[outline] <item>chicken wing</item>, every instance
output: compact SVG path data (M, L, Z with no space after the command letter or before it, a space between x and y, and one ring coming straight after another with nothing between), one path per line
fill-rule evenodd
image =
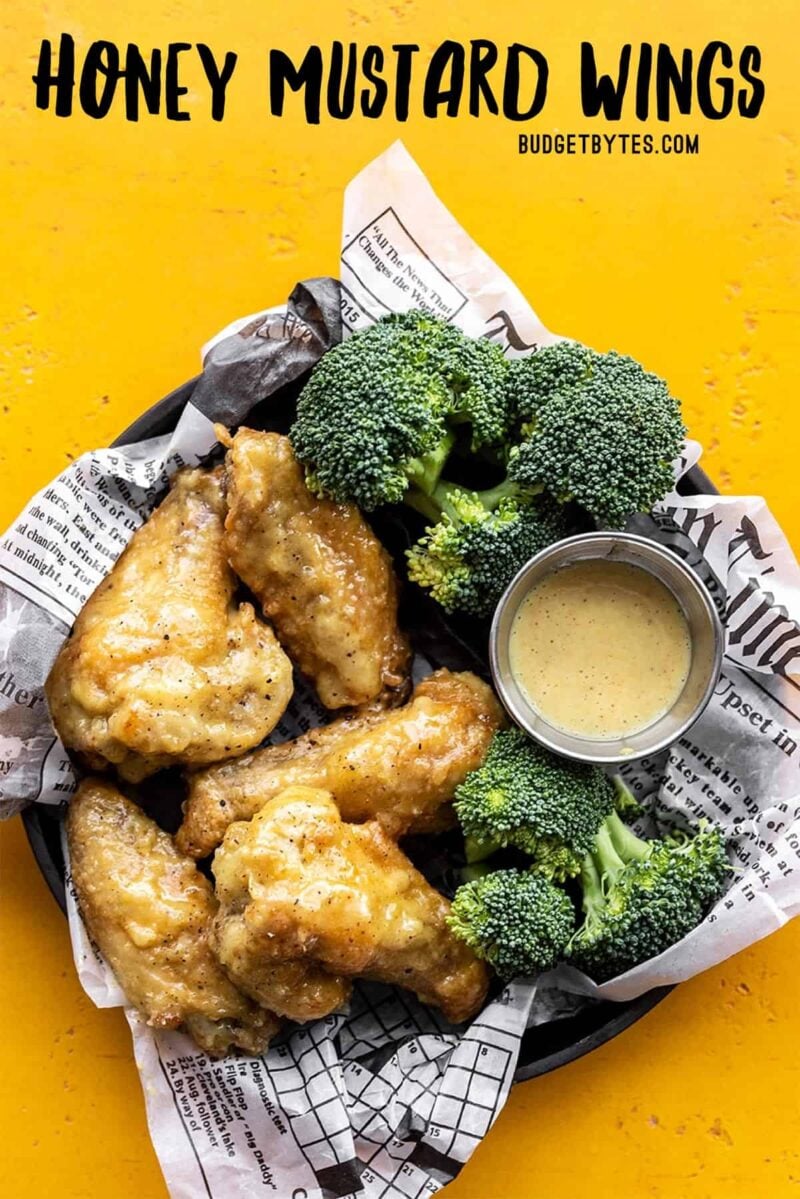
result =
M181 471L166 499L135 535L111 571L84 606L50 673L46 688L52 719L64 743L96 771L112 763L123 777L135 781L165 766L210 763L239 754L259 743L277 723L292 695L292 668L270 628L257 618L251 605L234 603L235 578L227 563L223 543L224 502L221 472Z
M307 1019L307 987L316 1002L325 979L330 982L329 1012L346 999L348 980L358 976L399 985L414 991L422 1002L436 1006L454 1023L468 1019L481 1007L489 983L486 967L448 928L449 901L433 889L377 823L345 824L330 793L296 785L268 802L249 824L234 824L213 860L220 908L214 923L215 952L233 981L261 1003L292 1019ZM285 987L284 970L295 970L295 989Z
M115 973L127 997L154 1028L185 1027L204 1051L217 1057L235 1046L261 1054L280 1025L276 1018L240 993L224 974L209 946L211 923L217 907L210 884L191 860L178 853L172 840L134 804L105 782L91 779L83 782L70 806L67 823L72 876L81 910L89 931Z
M345 820L354 821L376 818L393 837L412 829L422 831L452 798L456 787L484 758L493 733L503 722L501 710L491 689L475 675L440 670L421 682L407 706L389 711L371 710L341 718L292 742L266 747L238 760L189 775L189 793L177 841L183 852L200 859L218 846L230 822L249 818L267 801L294 783L331 791Z
M287 437L242 428L232 440L227 436L226 482L229 510L225 525L229 563L261 602L265 616L274 623L280 641L302 672L313 682L322 703L330 709L361 705L376 699L383 691L402 688L406 684L410 658L409 645L397 626L397 584L389 556L355 506L335 503L311 495Z

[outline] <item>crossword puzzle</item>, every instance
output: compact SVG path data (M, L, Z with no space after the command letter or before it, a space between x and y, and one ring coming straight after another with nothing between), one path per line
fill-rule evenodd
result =
M325 1199L342 1199L358 1192L366 1199L413 1199L432 1194L454 1177L493 1122L511 1085L521 1032L530 1003L530 988L510 987L463 1034L405 992L367 983L356 988L349 1016L323 1021L295 1033L264 1059L279 1100L301 1152L313 1170Z

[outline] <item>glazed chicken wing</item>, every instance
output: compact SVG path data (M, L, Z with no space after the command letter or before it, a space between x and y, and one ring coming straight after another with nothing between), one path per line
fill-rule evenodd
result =
M324 706L331 709L362 705L376 699L383 691L402 688L406 683L410 657L408 643L397 626L397 584L389 557L355 505L334 503L311 495L287 437L242 428L232 440L223 433L229 447L226 462L228 513L225 524L227 552L231 565L259 600L266 617L274 623L280 641L302 672L312 681Z
M263 748L236 761L189 775L189 794L177 840L183 852L201 858L218 846L230 822L250 818L267 801L294 783L324 789L333 793L343 817L350 822L377 819L392 836L429 829L467 774L482 762L493 734L502 722L501 710L490 688L473 674L440 670L421 682L407 706L389 711L371 710L340 719L293 742Z
M233 1046L261 1054L278 1028L278 1020L240 993L224 974L209 946L211 923L217 907L210 884L191 861L177 851L171 838L132 803L106 782L90 779L82 783L70 807L67 824L72 876L81 909L90 934L110 964L127 997L155 1028L174 1028L183 1025L207 1053L221 1056Z
M292 1019L307 1019L308 991L316 1002L326 979L330 981L329 1012L347 996L347 980L358 976L394 984L413 990L422 1002L439 1007L447 1018L456 1023L474 1016L485 998L488 979L486 968L448 929L449 902L434 890L377 823L345 824L331 795L324 791L297 786L270 800L249 824L233 824L213 862L221 908L214 924L216 954L233 980L259 1002ZM285 986L285 969L295 970L294 988Z
M223 523L225 510L220 471L188 470L179 474L165 500L134 536L119 560L85 605L52 668L46 688L51 715L63 742L96 771L112 763L123 777L136 781L164 766L211 763L241 753L259 743L274 728L292 694L292 668L270 628L257 618L251 605L234 603L235 578L225 559Z

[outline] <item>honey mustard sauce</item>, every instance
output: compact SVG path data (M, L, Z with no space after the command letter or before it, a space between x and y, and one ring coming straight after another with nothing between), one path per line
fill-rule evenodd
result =
M627 563L593 559L564 567L543 578L523 600L512 624L509 648L510 668L530 703L547 722L569 733L601 741L629 736L647 727L672 707L687 680L691 659L691 642L687 621L673 593L652 574Z

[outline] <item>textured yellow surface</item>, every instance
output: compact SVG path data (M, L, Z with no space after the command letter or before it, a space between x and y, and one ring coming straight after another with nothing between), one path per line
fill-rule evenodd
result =
M297 278L336 271L342 183L398 133L393 121L334 123L308 130L296 116L278 122L265 116L263 59L270 44L296 51L313 39L414 40L426 49L446 37L537 43L551 58L551 95L539 131L588 129L577 108L577 45L584 35L608 53L627 37L700 47L714 37L762 46L768 98L756 122L681 119L681 128L701 131L701 155L695 158L517 158L514 128L491 118L408 122L402 135L446 203L528 295L547 324L596 345L630 351L667 377L684 400L691 432L706 444L705 466L727 492L765 492L788 534L800 547L797 506L798 368L797 9L789 0L683 0L657 5L634 0L521 2L328 0L307 6L212 0L69 0L23 5L0 5L0 480L0 524L6 525L30 494L83 449L105 443L148 405L196 371L200 343L230 319L282 298ZM787 1199L800 1189L798 1070L800 924L681 988L634 1029L583 1061L515 1090L495 1130L450 1192L454 1199L524 1199L582 1190L599 1199ZM120 1013L94 1011L74 978L65 925L37 874L18 820L0 828L0 1011L0 1108L6 1115L0 1174L2 1199L164 1199L164 1186L148 1140L126 1025ZM200 40L241 53L224 124L211 124L198 70L191 70L190 122L58 119L33 109L31 80L39 39L71 29L81 46L98 37L151 45Z

